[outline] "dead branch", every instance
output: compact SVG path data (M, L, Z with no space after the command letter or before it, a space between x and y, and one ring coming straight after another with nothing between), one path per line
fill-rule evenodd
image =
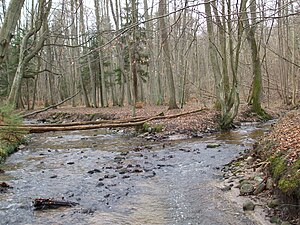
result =
M78 205L78 203L74 202L60 200L48 199L44 199L40 198L38 199L34 199L33 204L35 210L55 209L61 207L72 207Z
M35 115L42 112L46 111L52 108L54 108L64 103L78 95L81 91L81 90L79 91L75 94L74 95L69 97L58 103L50 106L41 110L35 111L24 115L21 117L25 118L29 116Z

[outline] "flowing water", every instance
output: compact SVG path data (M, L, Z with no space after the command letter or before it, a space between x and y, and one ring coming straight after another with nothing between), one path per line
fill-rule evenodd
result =
M246 216L243 211L224 197L222 191L216 185L220 179L220 168L246 149L269 128L265 127L256 127L252 125L242 127L235 131L186 140L169 140L158 142L129 136L117 131L101 129L97 130L49 133L31 135L28 146L12 155L0 167L6 171L0 175L0 181L9 183L13 188L0 193L0 224L62 224L66 225L73 224L120 225L126 224L141 225L149 224L168 225L174 224L183 225L188 224L219 225L253 225L258 224ZM80 203L74 207L38 211L33 209L32 201L37 198L52 198L56 200L65 200ZM216 143L221 145L215 148L207 148L208 143ZM169 139L177 139L175 136Z

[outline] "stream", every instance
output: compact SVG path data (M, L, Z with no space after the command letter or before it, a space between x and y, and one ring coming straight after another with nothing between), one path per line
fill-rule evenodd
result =
M202 138L194 138L181 141L179 136L171 136L169 140L158 142L130 136L121 131L104 129L66 132L53 132L29 135L29 144L23 149L11 155L0 167L6 173L0 173L0 182L6 182L14 188L0 193L0 224L61 224L65 225L82 224L111 225L144 225L148 224L167 225L175 224L180 225L196 224L211 225L254 225L258 223L247 217L243 210L224 197L224 192L216 185L222 177L221 168L253 144L257 138L269 129L269 124L261 126L245 125L234 131L206 136ZM79 203L74 207L62 207L57 209L41 210L34 210L32 202L37 198L52 198L58 200L65 200ZM206 147L209 143L220 144L220 147L210 148Z

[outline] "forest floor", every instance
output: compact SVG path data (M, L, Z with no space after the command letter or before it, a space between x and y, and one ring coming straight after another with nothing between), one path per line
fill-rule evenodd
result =
M261 139L257 146L246 154L242 155L240 159L234 160L229 166L224 173L226 178L223 184L234 202L237 196L241 195L241 181L247 179L250 184L254 186L252 191L242 195L246 195L257 204L264 204L272 222L279 224L300 224L299 206L300 200L299 194L300 182L300 111L296 110L288 112L280 108L265 109L274 118L280 118L267 135ZM154 120L150 122L150 126L162 125L162 131L153 135L157 139L179 134L185 137L189 137L200 136L218 131L217 112L215 109L210 109L204 108L201 111L181 116L176 118L160 120ZM31 117L40 121L48 123L60 123L80 121L99 120L115 120L132 118L132 107L88 108L78 108L62 107L64 108L53 109L40 113L35 116ZM148 117L157 115L162 113L165 115L172 115L200 109L200 106L192 105L187 105L182 109L170 110L165 106L146 106L136 110L136 117ZM248 106L242 105L239 113L235 120L237 127L240 123L247 122L261 122L260 118L250 112ZM243 171L241 176L236 176L236 171ZM282 167L276 167L277 164ZM290 223L282 221L290 221Z
M168 110L168 106L146 106L136 109L136 117L150 117L163 114L164 116L177 114L194 111L198 109L202 109L201 111L169 119L154 120L149 122L150 126L162 125L162 129L159 133L155 134L159 137L177 134L184 134L190 136L196 136L219 131L218 120L218 113L216 109L212 108L204 108L198 105L192 104L187 104L181 109ZM128 106L123 107L92 108L78 107L60 107L56 109L51 109L37 114L33 116L27 117L30 119L35 119L39 122L50 123L64 123L82 121L111 120L129 119L132 118L132 108ZM242 105L239 113L235 120L235 125L239 126L241 122L261 122L260 118L253 113L251 113L246 105ZM277 108L267 109L267 112L274 118L279 118L284 110Z

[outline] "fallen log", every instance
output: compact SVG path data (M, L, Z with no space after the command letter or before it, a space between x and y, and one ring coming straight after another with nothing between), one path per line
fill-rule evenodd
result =
M61 207L73 207L79 204L75 202L74 202L59 200L49 199L37 198L39 199L34 199L33 204L34 209L37 210L54 209Z
M111 120L95 121L77 122L62 124L38 124L34 125L30 124L26 125L22 125L16 129L28 131L30 133L40 133L54 131L63 131L84 130L104 128L129 127L140 126L147 122L154 121L152 120L157 120L170 119L186 115L199 112L205 110L205 107L204 109L200 109L186 112L172 115L160 116L155 116L135 119L117 120L115 121Z
M86 130L103 128L107 128L126 127L130 127L137 126L141 125L145 123L145 121L140 121L142 122L125 123L113 124L100 124L88 125L68 126L54 126L50 127L46 126L42 127L29 127L31 126L25 127L19 127L18 129L22 130L27 131L30 133L41 133L53 131L67 131L82 130Z

